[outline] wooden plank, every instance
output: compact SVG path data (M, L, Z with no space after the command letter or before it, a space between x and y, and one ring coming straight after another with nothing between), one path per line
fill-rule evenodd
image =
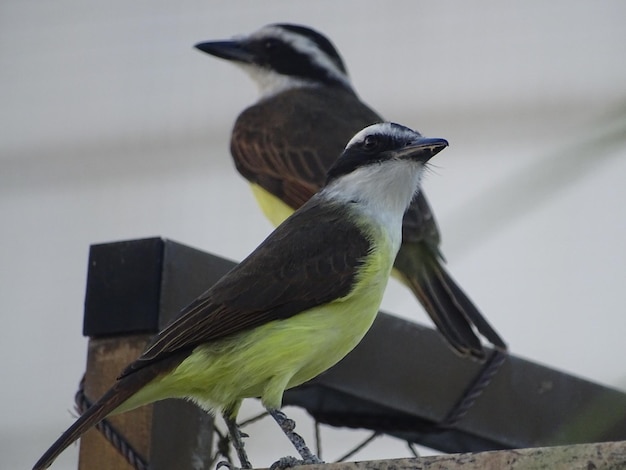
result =
M222 275L208 273L198 281L187 279L178 272L202 270L198 265L198 251L157 238L96 245L91 247L84 315L84 333L90 337L84 390L87 398L93 402L112 385L121 371L141 354L149 338L196 295L203 291L208 282L214 282ZM110 418L109 421L150 466L151 470L162 470L174 468L195 468L198 464L207 465L211 462L213 425L211 416L192 404L181 400L166 400ZM99 431L92 429L81 438L79 470L133 469ZM176 285L185 278L183 288Z
M605 443L583 444L568 446L562 446L470 453L423 457L414 459L397 459L372 461L350 462L306 466L307 470L456 470L537 470L541 469L552 470L617 470L626 469L626 441Z
M87 397L98 397L104 393L116 379L122 369L142 352L150 336L145 334L131 336L96 339L90 340L88 347L87 371L85 377L85 393ZM133 470L133 468L124 458L105 438L97 429L93 428L81 438L79 457L79 470ZM150 436L152 420L152 406L146 406L129 412L112 417L108 420L119 432L123 434L131 446L145 458L150 455Z

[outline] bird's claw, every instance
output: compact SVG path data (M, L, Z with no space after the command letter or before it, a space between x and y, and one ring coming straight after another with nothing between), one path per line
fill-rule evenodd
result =
M238 470L230 461L224 460L219 462L218 462L216 466L216 470L217 470L223 467L227 468L229 470Z
M320 464L325 463L314 455L312 458L303 460L302 459L298 459L292 456L287 456L281 458L270 466L270 470L284 470L288 468L304 465Z

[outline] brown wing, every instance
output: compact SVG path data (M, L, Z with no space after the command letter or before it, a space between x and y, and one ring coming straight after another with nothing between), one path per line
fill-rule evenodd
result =
M210 289L184 309L178 317L153 339L142 356L124 371L123 376L177 352L190 349L200 344L219 339L276 320L285 319L316 306L347 295L352 287L356 270L370 251L370 243L353 224L349 223L344 210L340 207L319 206L315 198L272 233L258 248Z
M327 170L339 156L352 136L366 126L383 120L378 115L358 100L356 96L344 90L329 88L313 88L289 91L246 109L238 118L232 133L231 150L237 169L246 179L259 185L292 207L297 208L306 202L325 182ZM327 108L330 103L332 112Z

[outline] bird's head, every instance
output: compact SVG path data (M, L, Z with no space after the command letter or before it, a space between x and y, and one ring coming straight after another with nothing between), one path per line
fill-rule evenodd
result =
M366 169L370 171L376 171L382 166L414 167L421 168L432 157L449 145L445 139L424 137L418 132L396 123L384 122L369 126L359 132L349 141L341 155L328 172L328 182L347 174Z
M337 86L352 90L347 71L339 54L328 38L313 29L304 26L291 24L270 24L249 35L225 41L211 41L199 43L194 46L204 52L233 62L243 67L258 85L262 96L268 96L298 86Z
M407 208L419 185L424 166L428 160L448 146L448 142L441 138L428 138L409 128L395 123L385 122L369 126L357 133L348 143L343 152L328 172L326 187L327 193L344 200L357 201L368 203L382 204L390 210L400 210L402 214Z

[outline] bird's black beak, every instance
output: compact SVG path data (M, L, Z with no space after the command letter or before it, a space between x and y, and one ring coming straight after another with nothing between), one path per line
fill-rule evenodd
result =
M429 138L423 137L419 139L411 142L404 147L393 152L395 158L402 159L411 159L423 162L424 163L448 146L448 141L442 138Z
M231 41L211 41L199 43L193 46L204 52L223 59L233 61L245 63L253 63L255 58L253 53L240 41L233 40Z

